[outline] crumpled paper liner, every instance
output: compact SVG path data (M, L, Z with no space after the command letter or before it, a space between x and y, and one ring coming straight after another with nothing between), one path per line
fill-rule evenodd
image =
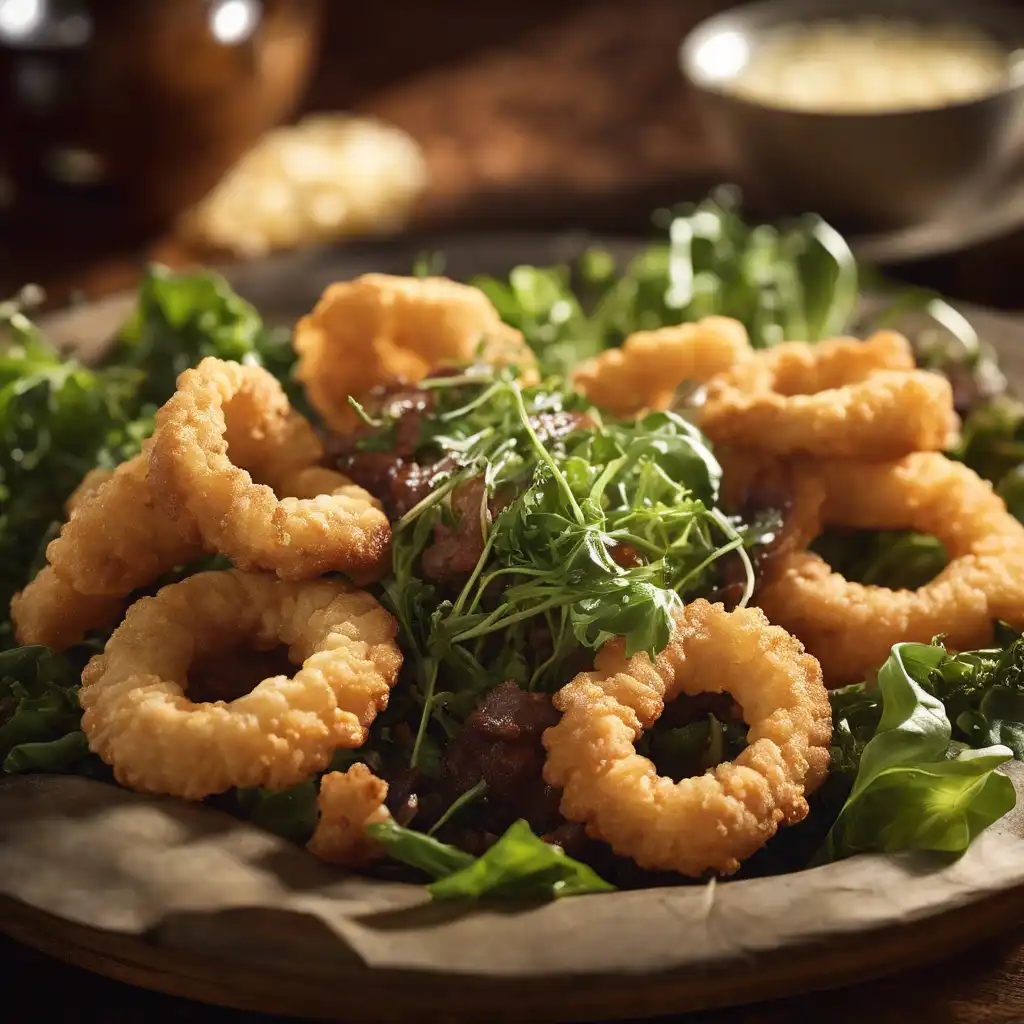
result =
M512 978L558 975L646 974L684 967L698 971L770 950L807 945L853 933L903 924L970 904L1013 887L1024 886L1024 808L1019 808L985 833L955 862L928 855L863 856L788 876L571 898L534 906L433 904L420 887L352 876L321 863L300 848L216 810L171 799L148 797L75 776L11 777L0 782L0 894L63 919L124 934L143 935L159 945L263 965L301 962L302 973L325 976L343 966ZM1020 765L1012 765L1019 786L1024 780ZM276 912L262 920L256 910Z

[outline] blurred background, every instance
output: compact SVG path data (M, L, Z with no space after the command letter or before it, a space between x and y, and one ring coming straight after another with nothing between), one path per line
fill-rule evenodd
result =
M898 273L961 297L1005 307L1021 305L1014 267L1024 250L1024 177L1015 173L1019 81L1013 67L1024 3L980 4L974 0L893 1L779 0L786 24L873 13L910 25L936 20L945 47L872 35L855 50L835 49L837 33L771 54L757 48L779 18L720 0L525 0L513 4L379 0L373 4L280 0L0 0L0 289L11 294L28 280L43 284L52 304L127 287L145 260L181 263L254 258L317 241L402 233L580 228L628 234L648 233L654 207L700 198L717 182L741 180L752 213L767 216L835 203L841 226ZM867 97L871 80L884 83L856 110L835 105L844 93ZM680 45L697 25L725 12L713 25L680 56ZM821 98L802 110L789 69L803 67L802 94ZM736 75L746 52L762 53L751 74ZM883 110L902 81L904 105ZM875 199L860 210L857 195Z

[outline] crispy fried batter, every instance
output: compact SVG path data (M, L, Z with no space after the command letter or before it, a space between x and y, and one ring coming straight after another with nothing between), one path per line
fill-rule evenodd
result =
M155 503L148 481L148 455L144 452L119 466L107 482L76 502L73 513L58 537L47 546L47 559L53 569L81 593L124 597L173 568L199 558L205 551L196 524L190 516L165 510Z
M940 633L952 649L980 648L991 642L995 618L1024 625L1024 530L989 484L963 465L936 453L920 452L883 464L822 463L814 470L826 492L821 518L825 524L863 529L912 530L937 537L947 550L948 565L936 578L913 592L848 582L820 558L805 551L794 551L778 560L767 586L756 598L771 619L796 634L819 659L830 688L861 681L883 665L893 644L903 641L929 642Z
M914 369L913 355L906 340L893 332L879 332L864 342L844 338L813 344L792 341L765 351L709 382L699 426L714 443L781 455L804 453L823 458L887 459L916 451L939 451L949 444L959 430L949 380L937 374Z
M589 835L608 842L617 854L632 857L641 867L698 876L708 869L728 874L773 836L780 824L796 823L808 814L806 795L823 782L828 770L832 715L818 664L797 641L754 609L726 610L698 599L678 614L671 642L653 664L645 654L626 660L623 641L613 641L599 651L593 672L582 673L555 695L554 704L564 713L561 722L543 735L548 757L544 773L548 784L563 788L561 811L568 819L586 824ZM704 775L675 782L659 775L652 762L636 753L634 743L677 695L729 691L743 707L749 745L733 763L724 763Z
M85 713L81 722L92 750L113 767L118 783L139 791L171 794L194 800L235 787L286 788L325 768L336 748L358 748L396 681L402 657L395 641L397 623L369 594L355 590L338 578L301 583L281 581L270 575L232 571L199 573L134 603L101 654L92 659L83 674L80 700ZM196 659L224 652L243 642L264 650L280 643L288 646L291 661L300 666L292 678L278 676L261 681L250 693L229 702L192 703L186 695L189 667Z
M609 349L582 364L573 374L573 385L597 405L619 416L633 415L645 409L663 409L669 406L678 387L685 382L703 383L749 357L752 351L745 328L737 320L713 316L700 321L630 334L620 349Z
M193 516L208 547L227 555L237 567L273 570L286 579L311 578L329 571L344 571L365 580L384 570L389 560L390 526L377 500L342 476L310 465L320 453L319 443L308 424L292 410L276 378L260 368L208 358L179 377L178 390L159 412L149 462L154 487L171 511ZM277 497L272 484L283 490L300 487L303 497ZM312 493L311 483L334 485L328 493Z
M486 295L481 290L440 277L420 278L370 274L328 286L314 310L296 324L293 343L299 358L296 374L305 385L309 400L332 429L345 432L359 423L348 397L361 398L376 387L402 381L415 383L443 365L472 363L482 345L481 360L493 364L513 364L528 371L536 362L520 332L504 324Z
M36 644L46 646L56 651L62 651L79 642L91 631L109 628L117 621L124 607L124 598L82 594L50 567L44 567L22 591L12 598L10 610L18 643L25 645Z
M114 470L102 467L96 467L87 472L65 503L65 517L70 518L78 507L90 496L101 488L114 475Z
M107 627L115 623L128 595L176 567L197 560L205 551L195 523L187 515L172 516L154 505L147 478L148 456L142 453L111 472L97 470L87 476L68 501L70 519L47 548L48 565L11 602L11 615L19 642L43 644L60 651L80 641L88 631Z
M388 784L376 776L365 764L355 763L345 772L331 772L322 776L317 803L319 815L315 832L307 844L308 850L322 860L349 868L363 867L382 857L385 853L378 843L367 834L366 827L371 824L389 820L391 816L385 802L388 792Z

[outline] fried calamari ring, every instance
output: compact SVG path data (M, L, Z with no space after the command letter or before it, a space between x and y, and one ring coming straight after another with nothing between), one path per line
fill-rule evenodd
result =
M134 603L99 655L86 666L79 696L84 711L82 726L92 750L113 768L118 783L138 791L170 794L194 800L235 787L286 788L326 768L335 749L360 747L376 714L385 707L402 662L395 620L367 593L355 590L339 579L298 582L280 581L274 575L232 571L199 573ZM223 653L244 642L265 650L284 643L298 668L293 677L278 676L261 681L250 693L229 702L192 703L186 695L190 665L199 658Z
M559 724L543 734L547 755L544 776L549 785L562 788L561 812L568 819L586 824L589 836L608 842L614 851L651 870L669 870L696 877L709 868L728 875L774 835L779 825L798 822L809 812L806 798L828 775L831 709L818 664L797 641L755 609L726 610L699 599L677 614L671 643L652 663L645 654L626 659L622 640L610 642L598 654L593 672L582 673L555 695L554 704L564 714ZM659 718L665 703L679 695L726 691L735 697L749 726L748 746L735 761L677 783L658 774L653 762L637 754L633 743Z
M197 560L205 551L195 523L187 516L174 517L155 506L147 479L148 456L142 453L111 472L95 470L88 474L66 503L70 517L46 551L49 564L12 600L10 611L19 643L41 644L60 651L82 640L87 632L115 624L129 594L176 567Z
M79 491L72 495L73 512L57 538L48 545L46 554L50 566L79 592L85 594L124 597L177 566L186 564L202 556L204 547L195 523L188 515L176 515L161 508L154 500L148 478L149 455L143 452L119 466L106 482L87 493Z
M352 869L366 866L384 855L384 849L365 832L368 825L389 820L391 816L385 802L388 792L388 784L376 776L365 764L355 763L346 772L330 772L322 777L317 801L318 821L313 835L307 844L307 849L322 860Z
M634 333L627 337L621 348L607 350L582 364L573 374L573 384L592 402L618 416L633 415L645 409L663 409L669 407L678 387L687 381L703 383L749 357L752 352L746 330L741 323L730 318L711 316L697 322Z
M907 340L891 331L879 332L864 342L842 338L818 343L788 342L764 351L709 382L698 425L714 443L781 455L803 453L825 458L886 459L914 451L941 450L955 437L958 428L950 382L939 374L914 369L913 355Z
M272 570L285 579L311 578L330 571L343 571L365 580L387 569L391 527L377 500L343 476L320 470L302 477L303 497L279 497L271 484L285 490L297 482L296 472L313 469L311 456L319 457L320 446L308 423L293 411L278 381L262 368L206 358L196 367L180 374L177 391L159 412L150 455L150 473L155 487L172 512L193 517L208 547L229 557L238 568ZM327 493L310 494L309 481L334 482ZM261 447L267 452L255 473L246 468L258 463Z
M19 644L47 646L56 651L63 651L79 642L91 631L106 629L115 624L124 609L124 598L82 594L49 566L42 569L26 587L12 598L10 612L14 625L15 636Z
M820 661L830 688L865 680L884 663L893 644L903 641L929 642L940 633L954 651L984 647L992 641L994 619L1024 625L1024 528L1010 513L991 485L965 466L937 453L915 453L893 462L877 464L824 463L816 471L827 495L821 515L824 524L860 529L911 530L938 538L945 548L949 564L937 577L913 592L847 582L816 555L803 551L790 553L774 563L768 584L755 598L771 619L797 635Z
M350 281L333 284L326 289L313 311L296 324L293 343L299 358L296 375L305 385L309 400L332 429L346 431L360 422L349 402L350 395L359 400L376 387L400 381L415 383L445 364L468 364L479 355L483 362L532 368L536 360L520 332L504 324L490 300L479 289L439 277L421 278L367 274Z

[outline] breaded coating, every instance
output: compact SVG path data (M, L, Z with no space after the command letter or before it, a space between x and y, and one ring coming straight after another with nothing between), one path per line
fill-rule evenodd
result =
M81 641L88 632L110 628L117 622L126 603L122 597L82 594L50 567L43 568L23 590L11 599L10 613L18 643L24 645L43 645L57 651L62 651Z
M709 382L699 421L700 428L715 443L776 455L806 454L821 458L889 459L915 451L940 451L953 441L959 428L950 381L936 373L914 369L912 350L903 337L887 330L866 340L838 339L818 343L788 342L762 352Z
M422 278L367 274L350 281L335 283L327 288L313 311L296 324L293 343L299 358L296 375L304 384L310 401L331 429L348 432L360 422L348 399L361 399L376 387L398 382L415 383L443 366L476 362L517 366L524 371L532 370L536 360L520 332L503 323L488 297L479 289L439 277Z
M306 582L284 582L271 575L231 571L198 573L133 604L101 654L92 658L83 674L80 701L84 710L82 725L92 750L111 766L119 784L142 792L173 794L193 801L235 787L287 788L326 768L336 749L360 747L396 681L403 658L395 641L398 623L369 594L354 589L339 578ZM297 670L293 676L265 678L251 692L231 701L193 703L187 696L189 666L205 656L220 655L244 643L262 651L284 644Z
M371 824L389 820L391 816L385 804L388 791L388 784L378 777L363 763L355 763L345 772L331 772L322 776L317 802L319 816L315 832L307 844L308 850L322 860L353 869L365 866L382 857L384 852L380 845L366 833L366 827Z
M967 467L938 453L920 452L889 463L869 464L826 462L814 469L827 495L821 513L823 524L863 529L910 530L939 538L945 548L949 564L936 578L914 591L896 590L846 581L817 556L806 551L791 551L773 564L771 577L755 599L770 618L798 636L821 662L827 684L833 688L865 680L882 666L895 642L928 642L941 633L952 650L982 648L992 641L994 619L1024 626L1024 529L990 485Z
M806 796L824 781L828 770L832 722L830 705L817 662L784 629L771 625L759 609L729 611L699 599L677 614L671 642L653 663L645 654L626 659L622 640L611 641L597 655L594 671L581 674L555 694L554 705L564 714L560 723L543 734L548 756L543 775L550 785L562 788L561 812L570 820L585 823L589 836L608 842L617 854L633 858L643 868L699 876L709 869L728 875L773 836L780 825L798 822L808 814ZM634 743L658 719L667 700L709 692L733 694L749 727L747 748L732 762L679 782L659 775L652 761L637 754Z
M627 337L621 348L607 350L580 365L573 375L573 385L597 405L618 416L633 415L647 409L664 409L670 405L677 389L685 382L703 383L750 357L752 352L746 330L740 322L729 318L712 316L696 322L666 327L657 330L636 332Z
M385 571L389 563L390 525L377 500L345 477L311 466L322 450L310 426L291 407L277 380L264 369L208 358L180 375L176 392L159 412L150 455L150 474L154 488L170 513L193 517L208 548L228 556L238 568L272 570L284 579L307 579L332 571L343 571L365 581ZM284 491L301 479L302 497L278 496L273 485ZM313 494L309 485L314 480L331 490ZM317 469L298 478L297 471Z
M130 594L175 568L201 558L205 550L195 522L187 515L173 515L156 506L147 479L148 456L143 452L111 472L93 470L67 501L70 518L47 548L48 565L12 599L10 612L19 642L45 645L60 651L82 640L87 632L114 625Z

